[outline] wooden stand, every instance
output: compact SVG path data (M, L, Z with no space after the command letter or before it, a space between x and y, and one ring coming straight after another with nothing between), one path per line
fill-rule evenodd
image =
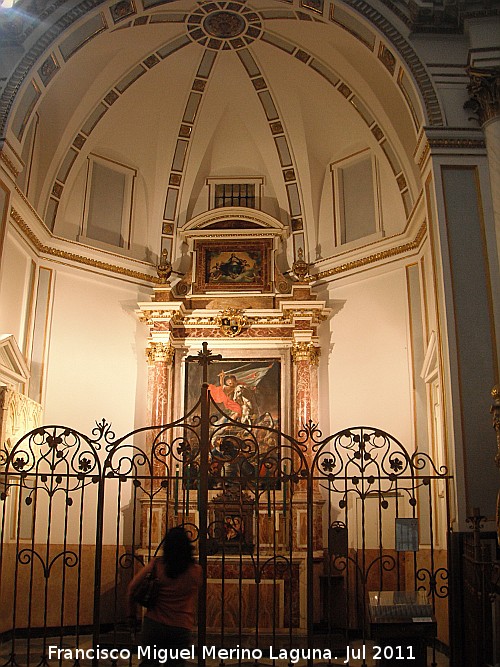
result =
M430 640L435 639L437 632L437 623L432 613L424 592L418 591L405 593L400 591L394 592L383 591L369 594L370 633L375 645L373 658L379 658L381 667L392 667L399 666L409 659L414 667L427 667L427 646Z

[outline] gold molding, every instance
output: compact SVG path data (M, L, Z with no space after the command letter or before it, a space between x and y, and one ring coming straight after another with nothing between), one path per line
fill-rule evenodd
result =
M323 313L323 308L319 309L314 308L304 309L299 309L292 307L287 307L286 303L281 305L284 312L288 313L287 321L293 321L293 319L310 319L312 323L319 324L327 319L327 315Z
M36 219L42 224L44 224L43 220L22 191L16 183L14 183L14 187L17 193L33 214Z
M430 153L430 146L428 141L427 140L422 151L422 154L419 160L418 165L421 172L422 170L424 165Z
M222 316L243 317L243 329L258 329L264 327L295 327L296 320L306 320L313 325L317 325L326 320L330 313L330 309L325 307L324 302L316 302L312 304L283 301L269 313L269 309L262 311L250 307L237 309L229 308L217 312L210 309L198 309L186 311L181 302L164 304L159 304L155 309L154 304L141 304L141 309L137 311L139 320L151 326L158 324L165 326L172 331L179 327L188 329L193 328L220 329Z
M487 148L484 139L429 139L429 145L430 149L441 148L456 150L457 148L463 150L478 150Z
M439 148L452 149L485 149L486 145L484 139L462 139L458 138L452 139L440 139L436 138L434 139L429 139L429 144L431 149Z
M284 308L284 314L278 314L274 316L269 316L247 315L248 327L271 326L281 326L285 325L292 326L294 319L310 319L313 324L318 324L327 319L327 316L315 310L296 310ZM163 321L170 321L173 327L177 326L188 327L220 327L219 315L183 315L179 313L174 314L171 318L159 313L157 318L154 317L155 314L148 311L147 314L148 317L143 320L150 324L156 319Z
M35 300L37 276L37 265L35 261L31 259L30 273L28 285L28 293L25 311L25 319L26 323L23 340L23 352L28 359L29 357L30 344L33 334L33 327L35 312L34 306Z
M415 239L400 246L394 247L387 250L381 251L360 259L347 262L341 265L318 273L313 276L315 280L319 280L358 268L386 259L418 249L425 235L427 227L425 220L416 234Z
M39 401L41 404L47 382L48 350L50 333L49 329L50 325L50 318L54 295L54 285L55 273L53 269L46 267L39 267L38 284L40 287L40 276L42 272L47 272L49 276L46 298L43 303L44 308L43 341L41 352L41 356L40 373L38 393ZM40 296L40 291L38 287L38 292L35 298L38 303ZM35 360L32 358L31 363Z
M98 269L141 280L154 284L159 283L159 277L117 266L109 263L96 260L62 250L56 249L42 243L14 207L11 207L10 215L20 229L29 239L37 251L52 256L68 260ZM312 276L313 280L319 280L376 262L417 249L420 245L426 231L426 223L423 222L414 240L402 245L364 257L318 273ZM44 223L30 204L30 209L34 212L38 220L43 224ZM16 185L16 191L23 196L24 200L28 203Z
M3 253L6 234L8 223L8 216L10 205L10 197L11 193L8 185L0 178L0 253L0 258L3 257Z
M494 460L497 467L500 469L500 385L496 384L491 391L491 395L493 402L490 411L493 416L493 427L495 431L497 450ZM497 541L500 546L500 491L499 489L497 496L496 520L497 534Z
M211 315L206 316L200 315L183 315L177 313L171 318L172 326L179 326L188 327L192 326L197 327L201 326L206 327L213 327L220 326L219 321L219 316ZM283 315L269 316L250 316L247 317L249 326L285 325L292 325L291 318ZM162 315L160 320L164 321L167 319Z
M180 321L177 320L178 313L174 313L170 310L141 310L138 315L139 321L145 323L149 325L153 325L155 321L160 321L169 323L170 321L182 324L182 316Z
M306 361L313 365L319 365L320 348L316 346L313 342L306 342L302 341L292 344L291 351L292 361L295 363L302 361Z
M408 321L407 325L409 330L408 343L411 373L411 395L413 431L414 442L418 442L418 416L417 412L418 408L416 379L417 371L415 358L416 354L416 346L414 326L414 321L415 309L413 308L412 297L410 269L412 268L416 269L419 283L418 286L418 299L421 304L421 290L419 268L418 260L417 262L408 263L405 267L406 297L407 301L406 308L408 317ZM427 414L427 404L426 407L426 416Z
M57 249L43 244L34 233L19 213L11 206L10 215L19 228L28 238L39 253L43 253L51 256L68 260L98 269L141 280L151 283L157 283L159 279L157 277L148 275L148 274L121 267L66 251Z
M433 306L437 340L436 345L439 384L438 389L438 396L442 409L442 434L443 438L442 447L446 466L451 467L451 451L449 426L446 416L448 412L448 399L445 387L445 372L443 348L443 316L439 291L439 281L437 259L438 254L437 241L435 234L434 221L437 217L433 203L432 193L435 186L435 180L433 174L429 173L424 184L426 209L429 222L429 251L431 267L431 287L433 295ZM454 507L455 516L452 520L456 520L457 506ZM438 438L434 444L438 446Z
M171 343L167 343L150 341L146 349L146 355L149 366L157 362L165 362L170 365L172 364L175 353L175 349Z
M20 174L20 170L18 170L12 161L7 157L3 151L1 151L0 154L0 158L5 164L16 180Z
M442 149L451 151L459 150L468 151L486 150L486 144L484 138L473 139L456 137L452 138L432 137L427 136L425 140L422 133L417 142L417 147L414 152L414 157L418 159L418 166L421 171L432 150ZM417 156L421 150L420 157Z

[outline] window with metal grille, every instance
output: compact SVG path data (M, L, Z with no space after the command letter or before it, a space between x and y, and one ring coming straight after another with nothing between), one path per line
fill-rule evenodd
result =
M220 183L215 185L215 191L214 206L215 208L231 206L238 206L252 208L256 208L255 188L255 184L251 183Z

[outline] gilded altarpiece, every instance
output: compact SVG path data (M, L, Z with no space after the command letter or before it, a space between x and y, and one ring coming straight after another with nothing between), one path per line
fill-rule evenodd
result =
M148 396L151 424L160 424L162 416L168 421L190 414L200 395L204 372L210 398L210 443L206 509L200 501L201 478L195 446L186 435L182 443L182 455L169 467L174 481L164 490L167 502L157 495L155 511L143 514L143 536L152 534L158 544L166 527L180 523L200 526L200 512L206 512L208 554L206 563L208 632L245 630L255 628L254 616L258 597L258 627L263 632L286 633L291 627L306 632L306 558L309 542L319 567L323 557L322 512L323 501L319 489L313 489L314 523L311 527L306 482L293 473L299 457L304 468L312 461L313 451L295 451L290 443L310 421L317 422L319 345L318 326L331 315L329 309L314 296L303 261L284 276L274 261L288 230L277 221L256 212L254 220L240 222L237 234L223 225L214 232L214 221L206 217L201 225L189 224L183 235L192 255L191 267L178 282L171 281L166 258L151 302L139 304L139 317L149 326L150 338L147 354L150 366ZM203 368L196 362L203 349L221 358ZM292 440L280 436L285 432Z

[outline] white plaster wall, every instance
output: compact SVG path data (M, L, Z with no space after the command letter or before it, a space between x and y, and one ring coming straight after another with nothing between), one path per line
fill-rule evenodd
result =
M45 398L45 420L50 423L67 424L88 433L96 419L111 421L117 434L123 434L145 422L146 383L147 367L145 355L147 332L145 325L140 324L135 313L138 301L149 300L148 292L126 282L84 272L58 267L56 273L50 347L47 372L47 390ZM139 405L136 412L136 400Z
M66 425L90 435L95 423L103 418L110 422L117 438L136 428L146 425L147 364L145 354L147 335L146 325L140 324L134 311L138 301L147 301L150 295L147 290L120 280L58 266L56 270L50 346L47 365L44 423ZM114 543L118 512L116 483L110 483L106 498L107 508L105 512L104 543ZM95 538L95 493L91 489L86 499L87 518L84 522L83 542L91 543ZM123 488L119 511L126 514L132 485L128 484ZM70 533L78 529L76 519ZM100 453L101 459L106 455L103 447ZM63 527L53 527L56 532Z
M4 250L1 263L0 282L0 334L13 334L18 345L22 349L24 340L26 323L26 308L25 304L28 297L30 272L32 259L25 245L20 242L18 237L10 227L6 232Z
M404 266L400 264L397 268L378 270L337 281L329 287L330 305L335 311L330 321L329 342L324 341L325 356L328 348L328 366L321 371L322 382L320 424L324 433L333 433L350 426L374 426L387 431L400 440L408 450L413 451L414 445L413 440L411 396L411 376L408 346L408 307ZM329 336L327 329L322 336Z
M69 426L90 436L95 423L103 418L110 422L117 438L132 430L146 425L147 365L145 354L147 339L147 327L138 321L135 312L138 301L148 301L151 291L118 278L111 278L49 262L43 263L54 271L55 283L49 345L46 368L43 423ZM29 274L31 257L13 233L6 236L0 287L0 329L6 333L13 333L20 343L23 338ZM129 508L131 484L124 485L118 508L117 483L111 479L107 485L104 537L104 543L115 543L117 516L121 517L121 533L129 536L131 518ZM79 523L79 501L70 507L66 506L63 494L56 494L52 508L52 517L60 517L58 521L51 520L52 540L62 540L64 533L64 515L69 514L67 541L78 541ZM84 543L93 543L95 539L96 499L97 487L91 484L86 491L82 539ZM43 541L47 529L48 499L41 494L37 512L37 537ZM104 443L99 455L102 460L106 455ZM13 505L8 514L16 511Z

